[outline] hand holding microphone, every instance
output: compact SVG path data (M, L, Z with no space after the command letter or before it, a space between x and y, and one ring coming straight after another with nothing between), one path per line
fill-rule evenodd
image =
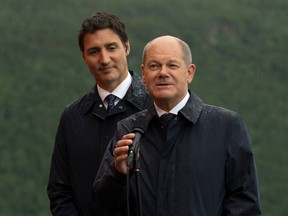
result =
M126 160L127 162L129 147L133 144L133 140L135 136L135 134L134 133L130 133L125 135L124 135L121 140L119 140L116 144L116 146L113 152L114 156L114 165L117 171L122 174L125 175L126 175L128 170L126 169L128 168L127 165Z
M132 123L133 127L131 131L131 133L124 135L123 138L116 143L116 147L114 150L114 161L115 167L117 171L123 174L127 174L127 169L135 168L135 161L137 158L139 154L140 142L141 137L143 136L147 128L148 124L147 118L144 116L138 116L138 117L134 119Z

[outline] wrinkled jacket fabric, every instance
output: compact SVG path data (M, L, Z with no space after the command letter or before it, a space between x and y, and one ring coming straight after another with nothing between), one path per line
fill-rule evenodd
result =
M54 151L52 156L49 180L47 190L50 201L50 205L51 211L54 216L72 216L81 215L88 216L93 215L100 216L105 215L95 204L91 202L91 188L103 155L109 141L113 135L116 128L116 123L120 120L147 107L151 100L142 81L139 76L130 71L133 81L124 98L120 100L110 113L106 110L98 93L96 86L87 94L75 102L67 106L63 112L60 120L56 137Z
M254 158L248 133L245 125L239 114L226 109L205 104L191 91L190 97L185 107L180 110L176 118L169 123L167 134L161 132L162 128L153 105L148 109L129 117L118 123L117 130L107 149L93 186L94 199L102 208L117 212L122 211L126 206L126 177L116 172L113 162L113 150L116 143L123 135L130 132L136 119L140 116L146 116L149 126L140 143L140 182L143 216L225 216L231 215L236 216L256 216L261 215L259 200L257 177ZM137 200L135 174L131 174L129 187L130 193L130 210L132 216L136 215Z

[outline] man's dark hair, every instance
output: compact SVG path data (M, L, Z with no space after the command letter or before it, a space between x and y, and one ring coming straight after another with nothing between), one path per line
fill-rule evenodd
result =
M119 37L123 44L123 45L128 41L128 37L127 32L126 32L124 23L116 16L105 12L97 12L91 16L86 18L83 22L79 31L78 38L78 43L81 51L84 52L84 45L83 43L85 34L92 34L99 30L104 29L110 29L116 33Z

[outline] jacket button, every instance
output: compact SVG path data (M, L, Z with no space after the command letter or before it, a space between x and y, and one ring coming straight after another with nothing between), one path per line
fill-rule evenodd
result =
M119 109L123 109L123 106L119 106Z

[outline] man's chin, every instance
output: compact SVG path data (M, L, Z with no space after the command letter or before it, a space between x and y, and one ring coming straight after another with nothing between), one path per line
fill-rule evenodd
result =
M162 94L154 94L153 97L155 100L164 101L168 100L172 97L170 95L166 93L167 94L163 93L160 93Z

